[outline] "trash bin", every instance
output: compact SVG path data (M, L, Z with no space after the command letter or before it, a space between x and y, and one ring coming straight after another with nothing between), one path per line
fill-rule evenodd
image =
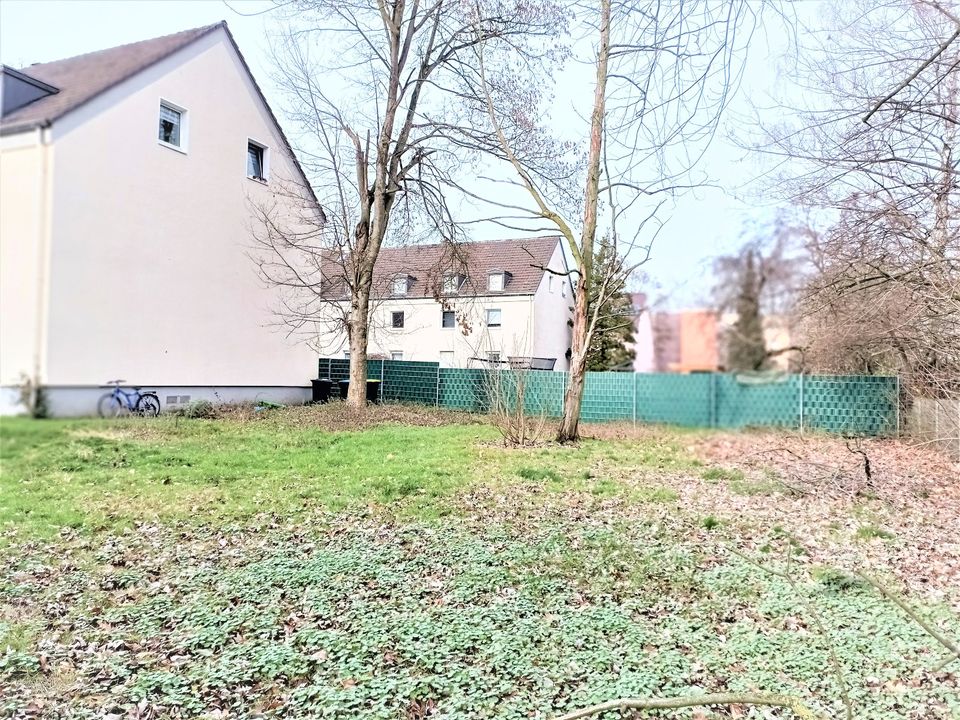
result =
M379 399L380 380L376 379L367 380L366 391L366 400L370 403L378 403L380 398Z
M349 380L342 380L338 382L338 385L341 399L346 400L348 394L349 386Z
M312 402L317 403L326 403L329 401L332 387L332 381L327 378L311 379L312 389Z

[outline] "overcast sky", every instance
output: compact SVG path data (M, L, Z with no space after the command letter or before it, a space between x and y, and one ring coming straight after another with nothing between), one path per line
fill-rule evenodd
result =
M58 59L226 20L253 72L280 117L283 108L269 81L270 69L266 38L271 29L270 3L257 0L115 0L1 0L0 5L0 61L15 68ZM775 203L765 200L751 180L761 171L761 162L743 151L722 132L715 140L700 169L717 185L692 191L678 201L653 248L652 257L645 270L651 281L646 289L653 295L666 295L669 307L693 307L707 300L711 283L709 273L712 256L737 248L746 225L761 226L775 215ZM731 128L749 114L751 99L761 106L768 92L789 81L789 41L781 22L767 22L755 37L740 92L728 117ZM801 10L807 19L817 16L817 2L806 2ZM487 230L481 234L488 237L496 231ZM562 117L562 106L553 115Z

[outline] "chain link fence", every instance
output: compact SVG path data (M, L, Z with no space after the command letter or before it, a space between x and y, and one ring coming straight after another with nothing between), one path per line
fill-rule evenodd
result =
M584 422L623 421L658 423L710 428L779 427L868 436L887 436L899 433L899 378L884 376L837 376L782 374L734 374L712 373L680 374L593 372L587 374L581 417ZM556 417L562 414L567 373L550 371L441 368L437 362L370 360L368 367L369 378L381 380L381 398L385 401L415 402L468 411L484 411L488 405L489 373L524 373L525 390L524 404L528 412ZM349 360L323 357L319 362L319 375L335 382L349 378Z

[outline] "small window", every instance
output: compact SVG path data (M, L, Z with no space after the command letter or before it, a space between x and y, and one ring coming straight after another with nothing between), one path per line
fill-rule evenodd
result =
M402 276L394 279L392 283L392 295L406 295L408 290L408 280L407 276Z
M403 311L395 311L391 313L392 317L391 319L392 327L396 329L400 329L404 328L404 320L405 320Z
M396 361L403 361L403 351L391 351L391 360Z
M554 291L554 276L552 275L548 275L548 291L551 293L555 292Z
M456 323L454 311L442 311L442 328L454 328Z
M350 352L348 351L344 351L343 356L344 354L344 359L350 360Z
M461 283L461 276L454 274L448 274L444 276L443 287L443 291L445 294L456 293L459 291Z
M266 171L265 164L266 148L252 141L248 141L247 154L247 177L262 181L266 181Z
M486 314L486 323L488 327L501 327L501 309L487 309Z
M183 111L161 102L159 116L159 130L158 139L162 142L180 148L183 122Z
M500 352L496 351L492 351L487 353L487 358L488 362L493 363L500 363Z
M488 290L496 292L503 291L504 287L504 275L501 271L496 273L491 273L488 277Z

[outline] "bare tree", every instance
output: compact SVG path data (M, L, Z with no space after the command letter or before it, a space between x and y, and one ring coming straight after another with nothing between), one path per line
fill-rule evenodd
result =
M783 160L777 185L791 200L818 210L828 218L824 231L809 236L808 248L815 271L807 294L806 331L811 349L808 358L825 369L902 373L920 392L941 394L960 390L960 201L957 152L960 86L960 21L956 5L929 0L846 1L834 3L822 33L811 35L801 68L809 102L801 108L793 107L792 119L766 130L770 140L758 148Z
M716 131L718 120L740 78L743 51L757 19L755 6L743 0L694 0L682 3L639 3L628 0L601 0L576 4L575 48L589 46L586 62L594 69L593 95L581 142L565 148L572 163L560 162L540 124L545 98L529 92L518 93L512 68L489 57L483 44L477 44L477 59L472 91L476 105L486 114L488 133L473 133L471 143L506 162L530 203L504 203L504 225L534 219L561 233L572 255L577 286L574 309L570 371L558 441L577 440L588 353L599 319L623 288L613 276L594 281L593 267L598 235L608 234L622 255L631 257L633 265L618 269L615 277L627 275L646 258L651 243L663 221L663 210L670 197L696 182L691 173Z
M325 210L325 225L292 223L271 207L260 208L255 236L259 266L265 281L282 289L281 321L294 331L313 333L320 327L345 331L350 351L350 405L364 405L371 312L377 297L389 293L390 278L377 278L374 271L383 243L416 242L428 236L455 243L461 236L448 199L453 177L476 153L462 144L455 130L469 120L460 103L465 67L475 46L482 43L496 53L504 47L523 59L533 51L534 39L562 26L562 17L553 5L522 0L481 0L469 4L441 0L286 0L277 3L283 18L283 33L275 48L277 80L286 97L289 113L299 128L299 152Z
M802 363L803 344L796 319L801 292L807 276L806 244L813 233L806 217L780 209L771 223L751 224L744 234L746 241L733 253L717 257L713 264L714 277L713 304L722 320L730 313L737 315L733 325L722 322L723 366L733 370L760 370L768 367L774 358L784 358Z

